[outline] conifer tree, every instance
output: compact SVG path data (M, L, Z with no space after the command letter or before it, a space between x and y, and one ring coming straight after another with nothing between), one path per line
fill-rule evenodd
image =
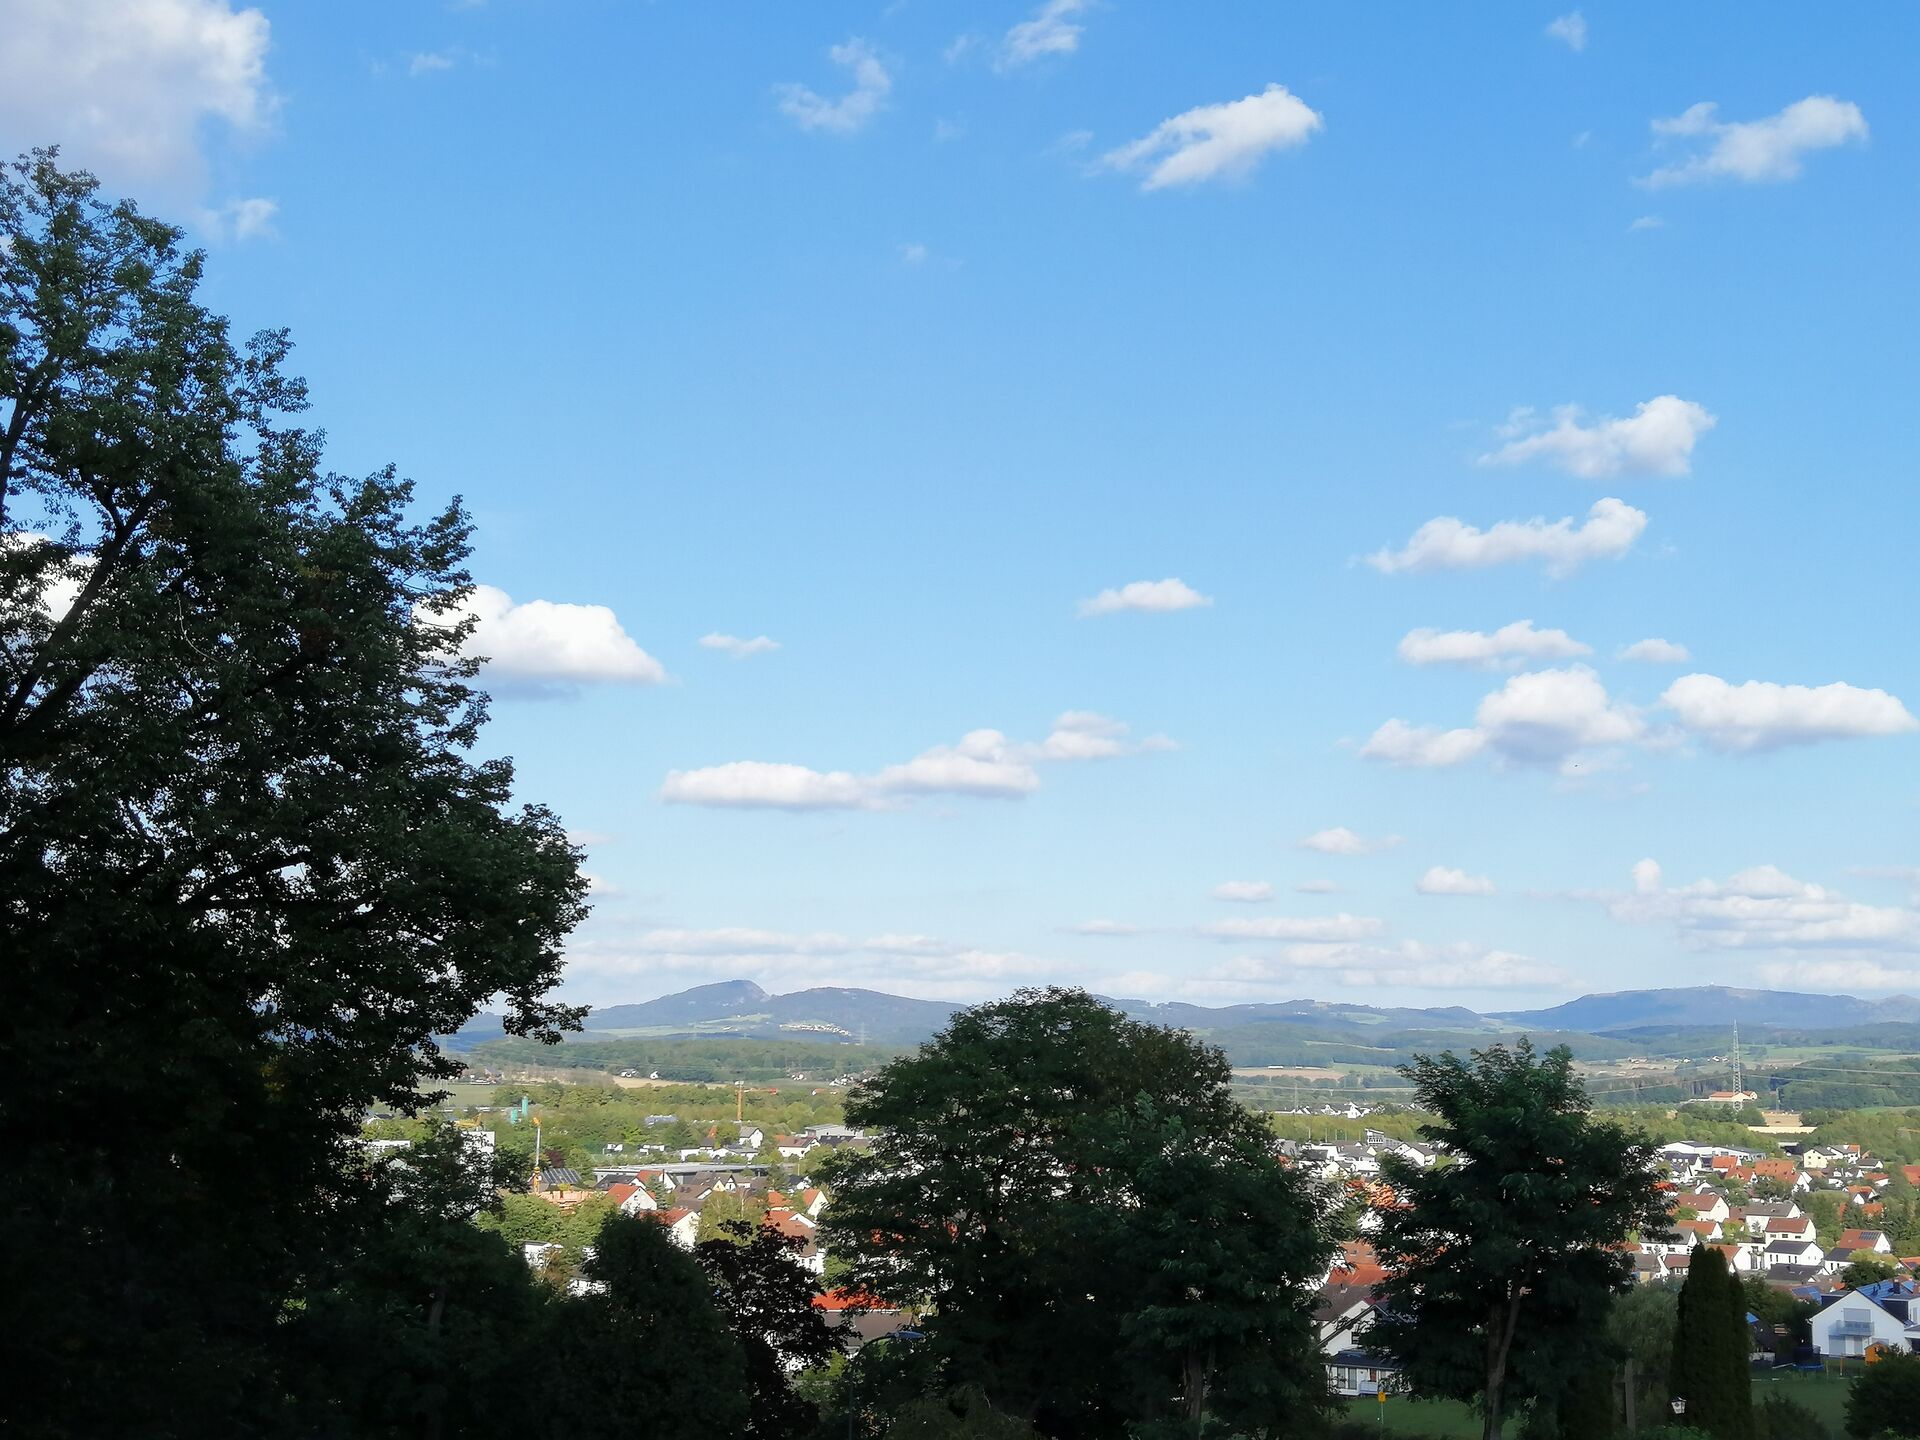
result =
M1685 1423L1722 1440L1752 1440L1753 1427L1743 1292L1720 1250L1697 1246L1692 1253L1688 1276L1680 1294L1669 1383L1671 1398L1686 1400Z

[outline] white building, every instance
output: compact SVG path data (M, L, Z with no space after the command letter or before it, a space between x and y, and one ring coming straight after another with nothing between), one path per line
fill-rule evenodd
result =
M1824 1356L1861 1357L1871 1343L1884 1343L1903 1353L1911 1350L1920 1332L1880 1303L1854 1290L1835 1300L1811 1320L1811 1340L1814 1349Z

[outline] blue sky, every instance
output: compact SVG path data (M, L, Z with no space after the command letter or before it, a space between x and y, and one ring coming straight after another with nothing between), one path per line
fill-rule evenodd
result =
M1511 1008L1637 985L1724 983L1873 993L1920 986L1920 684L1912 645L1919 115L1909 72L1920 23L1906 6L1828 14L1790 6L1384 7L1083 3L979 5L233 4L228 0L1 0L0 137L12 149L53 141L209 247L209 297L241 326L290 325L339 470L397 464L430 500L463 493L474 512L497 746L584 840L600 895L570 959L568 994L607 1003L743 975L780 990L835 982L969 1000L1042 979L1201 1002L1298 997Z

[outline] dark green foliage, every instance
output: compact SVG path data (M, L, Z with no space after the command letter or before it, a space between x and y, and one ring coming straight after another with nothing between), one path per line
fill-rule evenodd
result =
M892 1047L736 1037L692 1038L617 1038L589 1031L568 1040L556 1051L527 1041L507 1038L489 1040L467 1050L471 1060L503 1067L521 1063L559 1065L611 1072L632 1068L645 1075L657 1070L663 1079L690 1082L773 1081L797 1071L825 1080L874 1068L900 1053Z
M1754 1440L1835 1440L1812 1410L1785 1395L1771 1393L1753 1409Z
M984 1393L976 1387L960 1387L948 1393L910 1402L898 1412L887 1432L887 1440L1024 1440L1037 1434L1030 1423L995 1410Z
M1761 1322L1777 1361L1784 1362L1791 1359L1794 1349L1809 1342L1811 1320L1820 1308L1818 1302L1801 1300L1769 1284L1759 1274L1739 1277L1744 1308Z
M1576 1372L1574 1378L1558 1395L1555 1402L1558 1440L1611 1440L1617 1432L1615 1421L1615 1366L1603 1354L1599 1359Z
M455 1067L431 1043L500 994L515 1032L546 1037L574 1015L540 998L558 977L560 943L581 915L585 885L557 817L513 806L511 766L467 759L486 712L445 627L466 588L467 520L457 505L418 521L410 486L384 471L360 481L322 473L319 437L287 423L305 405L302 386L282 372L287 336L268 332L242 348L194 297L203 264L171 228L99 199L90 176L64 174L42 153L0 174L0 871L0 944L9 992L0 1027L8 1083L0 1089L0 1224L9 1242L0 1300L16 1434L215 1435L273 1431L283 1417L272 1352L279 1319L335 1251L352 1249L351 1143L367 1105L407 1108Z
M1677 1314L1678 1286L1666 1281L1634 1286L1616 1298L1607 1320L1606 1345L1624 1360L1632 1360L1635 1419L1663 1414L1668 1400L1667 1371L1671 1359Z
M694 1418L713 1434L740 1433L749 1420L742 1353L712 1300L710 1280L693 1257L675 1246L664 1227L646 1218L615 1215L604 1224L582 1275L605 1286L605 1292L568 1301L558 1315L551 1347L543 1362L544 1434L597 1431L616 1417Z
M1859 1288L1891 1277L1898 1272L1891 1258L1877 1256L1873 1258L1853 1260L1841 1272L1842 1283L1849 1288Z
M1669 1396L1686 1400L1686 1422L1721 1440L1749 1440L1753 1432L1749 1357L1750 1341L1743 1290L1718 1249L1697 1246L1692 1252L1687 1278L1680 1292L1668 1378Z
M1417 1393L1478 1401L1488 1437L1499 1437L1507 1410L1536 1397L1554 1398L1592 1358L1592 1345L1603 1326L1611 1295L1627 1278L1627 1257L1616 1247L1629 1232L1664 1221L1648 1145L1615 1123L1594 1118L1565 1049L1539 1057L1525 1041L1474 1052L1469 1062L1451 1054L1423 1058L1402 1072L1415 1084L1420 1105L1436 1117L1421 1132L1465 1161L1424 1170L1390 1158L1384 1176L1402 1203L1385 1211L1374 1244L1391 1276L1380 1289L1386 1308L1369 1341L1397 1356Z
M1043 1433L1110 1434L1129 1423L1182 1414L1230 1416L1247 1432L1279 1429L1322 1403L1325 1376L1311 1342L1307 1281L1318 1273L1330 1246L1320 1229L1324 1200L1298 1175L1275 1162L1262 1120L1231 1102L1225 1059L1187 1034L1134 1022L1082 992L1046 989L964 1013L916 1056L896 1061L848 1104L849 1121L883 1131L877 1146L836 1166L836 1205L826 1213L830 1244L849 1260L848 1280L893 1300L931 1300L924 1347L947 1386L976 1386L999 1412L1037 1421Z
M697 1244L693 1255L712 1284L714 1297L742 1351L751 1410L746 1433L758 1440L773 1440L805 1434L819 1418L815 1405L795 1390L789 1378L794 1372L823 1364L842 1351L840 1336L813 1302L820 1292L816 1277L796 1263L795 1255L804 1246L768 1227L733 1220L726 1235Z
M1875 1437L1887 1434L1902 1436L1920 1436L1920 1356L1895 1355L1870 1364L1850 1383L1846 1408L1846 1427L1850 1436Z
M497 1204L495 1186L508 1180L448 1128L432 1131L401 1157L374 1165L353 1194L369 1213L344 1250L331 1257L327 1276L287 1322L285 1375L294 1408L285 1433L332 1437L428 1436L501 1437L525 1433L539 1419L528 1381L550 1313L551 1292L535 1284L516 1250L469 1222L478 1210Z

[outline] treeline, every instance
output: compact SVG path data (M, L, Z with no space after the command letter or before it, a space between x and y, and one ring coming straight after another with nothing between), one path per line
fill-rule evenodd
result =
M1412 1062L1417 1055L1449 1051L1465 1053L1498 1040L1510 1040L1518 1037L1491 1035L1483 1031L1411 1030L1363 1030L1350 1034L1297 1021L1276 1021L1208 1030L1202 1038L1224 1050L1232 1064L1243 1066L1281 1066L1398 1065ZM1566 1047L1577 1061L1590 1062L1614 1060L1648 1053L1646 1046L1617 1038L1576 1032L1541 1032L1530 1037L1538 1045Z
M646 1074L657 1072L662 1079L692 1082L769 1081L797 1072L822 1081L874 1068L899 1052L893 1048L796 1040L736 1038L589 1038L570 1038L557 1051L536 1041L513 1038L490 1040L468 1051L469 1062L505 1067L521 1064L550 1066L557 1065L615 1073L630 1069Z
M1877 1061L1861 1055L1855 1061L1813 1062L1763 1071L1764 1082L1774 1093L1781 1108L1800 1110L1853 1110L1882 1106L1920 1106L1920 1060Z
M609 1145L620 1145L629 1154L647 1145L683 1149L705 1144L710 1137L728 1143L736 1138L736 1104L746 1123L760 1127L768 1136L796 1133L807 1126L843 1122L845 1115L845 1089L837 1087L814 1093L803 1090L731 1090L689 1085L622 1089L606 1085L538 1081L496 1086L490 1110L467 1107L466 1122L495 1134L497 1148L531 1163L533 1125L513 1122L508 1114L524 1096L541 1122L541 1141L549 1162L583 1170L607 1161ZM426 1123L405 1117L371 1122L366 1129L370 1138L417 1139Z

